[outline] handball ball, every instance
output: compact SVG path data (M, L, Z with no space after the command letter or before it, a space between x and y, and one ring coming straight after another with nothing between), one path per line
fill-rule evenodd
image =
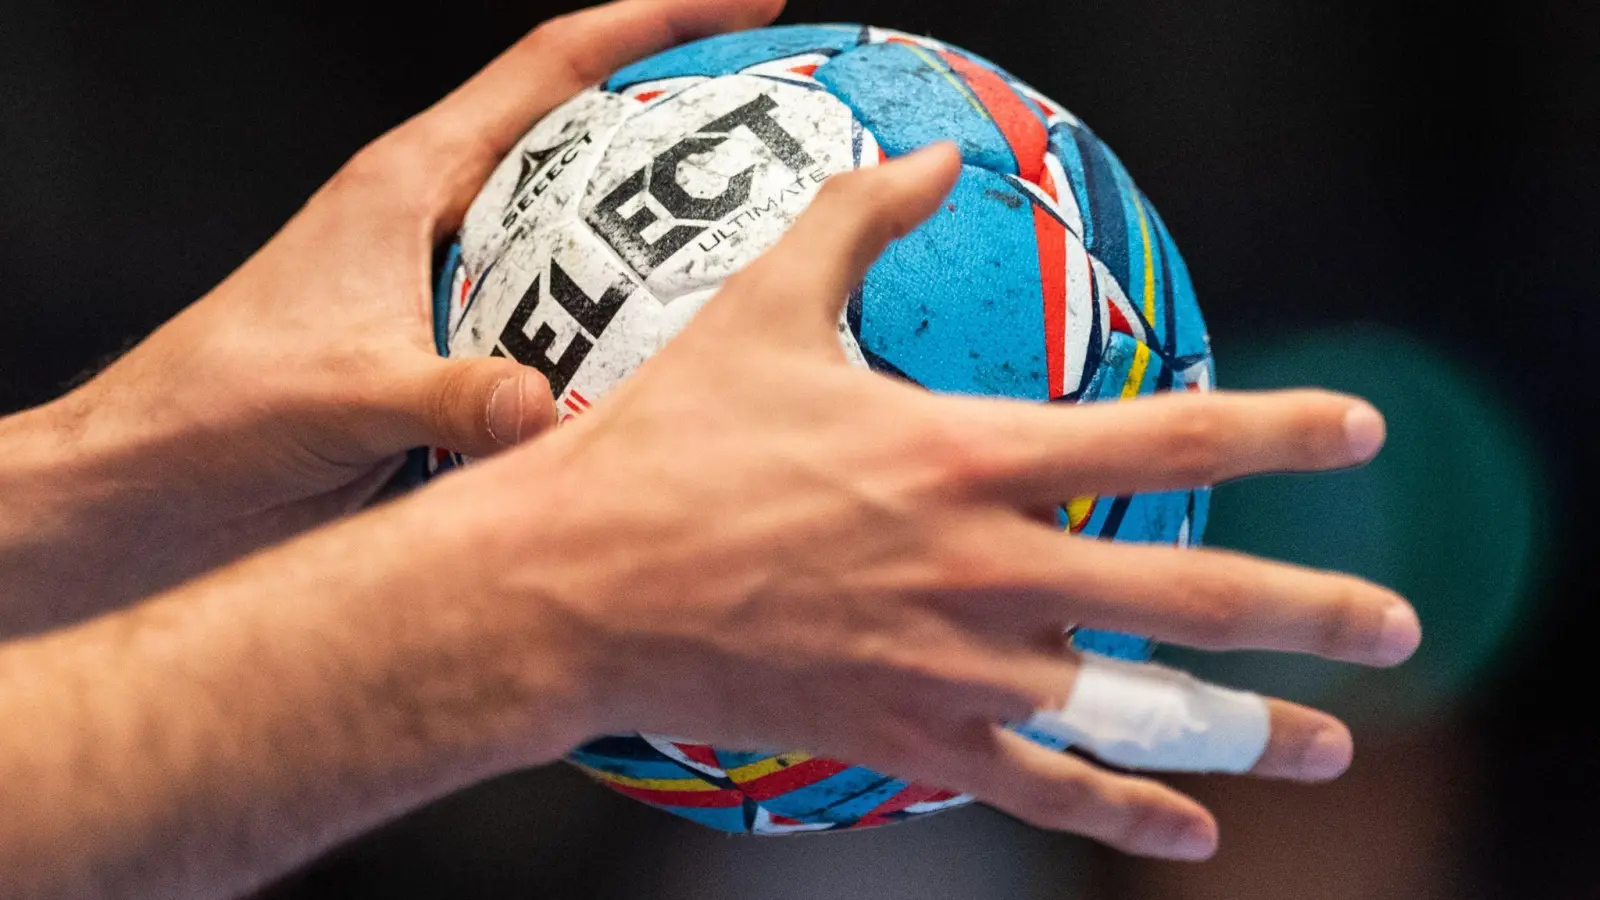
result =
M935 391L1074 403L1127 398L1164 390L1205 390L1212 380L1208 340L1185 265L1163 223L1113 154L1067 110L981 57L934 40L856 24L771 27L701 40L633 64L554 110L526 134L477 196L440 274L434 315L439 352L452 356L505 355L544 372L562 419L580 415L680 331L723 280L773 246L832 174L876 164L937 140L954 140L965 162L952 194L929 221L890 247L848 301L839 336L854 363ZM967 798L804 753L725 749L656 735L617 735L596 740L573 753L570 761L615 790L719 830L766 834L864 827L900 821L963 804ZM1062 500L1059 526L1083 536L1184 545L1199 539L1208 497L1201 491ZM1142 659L1150 650L1144 638L1081 630L1073 638L1085 650ZM426 465L435 473L462 460L434 452Z

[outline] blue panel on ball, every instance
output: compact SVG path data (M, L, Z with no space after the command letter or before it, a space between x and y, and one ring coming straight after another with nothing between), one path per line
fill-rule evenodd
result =
M1049 147L1065 169L1084 219L1084 244L1108 269L1140 315L1150 326L1154 350L1168 359L1198 358L1208 353L1205 327L1187 267L1159 214L1138 189L1118 158L1088 128L1061 122L1051 129Z
M677 47L620 69L604 85L606 90L616 91L640 82L674 77L727 75L764 62L807 53L838 53L857 46L863 38L863 29L860 25L838 24L834 25L791 25L721 35Z
M1100 365L1083 396L1085 402L1112 402L1121 399L1125 393L1153 394L1164 380L1170 379L1160 357L1152 353L1126 334L1116 333L1111 336L1101 358ZM1176 541L1187 507L1186 492L1180 492L1176 521L1169 526L1165 525L1167 504L1172 501L1156 502L1145 496L1098 499L1081 535L1135 541ZM1150 496L1165 497L1170 495L1158 494Z
M1044 731L1031 728L1024 723L1010 726L1010 730L1052 750L1064 750L1071 745L1070 741L1065 740L1057 736Z
M1209 353L1206 329L1187 266L1164 222L1153 206L1146 203L1146 210L1160 242L1165 269L1166 304L1171 312L1164 331L1160 333L1164 351L1174 357L1181 358L1198 357Z
M883 43L864 46L836 57L817 69L813 76L852 110L890 158L940 140L954 140L967 164L1016 175L1018 166L1005 136L961 77L932 49L900 43Z
M1147 661L1153 654L1153 642L1148 638L1120 633L1087 629L1081 629L1074 633L1072 641L1074 646L1081 650L1115 658L1137 661Z
M1193 501L1191 511L1190 534L1190 546L1199 546L1203 541L1203 536L1208 520L1211 492L1210 488L1202 488L1192 491Z
M852 766L818 782L760 801L762 806L774 814L808 822L828 822L849 823L861 818L905 788L906 783L865 768Z
M434 290L432 310L433 335L436 352L441 356L449 356L448 337L448 325L453 281L462 259L462 249L459 242L452 242L447 251L443 263L439 266Z
M1120 540L1172 544L1178 541L1189 509L1190 492L1186 490L1135 495L1130 498L1115 537Z
M1086 128L1070 123L1060 123L1051 129L1050 147L1068 173L1083 219L1083 240L1088 251L1103 263L1131 299L1141 295L1134 288L1130 268L1130 239L1137 235L1137 225L1130 236L1128 205L1123 188L1120 163L1105 145Z
M966 165L946 202L927 222L891 246L867 275L861 293L858 335L863 350L884 360L912 380L934 391L998 396L1041 401L1049 399L1042 290L1031 200L1002 175Z
M755 751L733 750L717 748L715 752L718 765L725 770L731 770L767 759L774 755L774 751L766 750Z
M1116 401L1127 395L1147 394L1152 392L1162 370L1160 359L1152 356L1146 351L1141 364L1141 345L1137 340L1123 333L1113 333L1102 355L1101 365L1084 396L1085 401Z
M660 754L629 756L600 752L585 747L571 752L568 757L573 761L599 771L611 773L637 779L682 779L694 774L683 765ZM648 743L638 740L641 747L648 748ZM618 741L614 740L607 743L613 748Z
M1144 543L1177 544L1184 531L1184 525L1198 505L1202 518L1205 498L1196 498L1190 490L1098 498L1081 535ZM1159 355L1151 352L1126 334L1112 334L1095 375L1083 396L1084 402L1121 400L1126 390L1146 396L1165 389L1184 390L1183 376L1168 369ZM1111 656L1139 660L1148 659L1153 645L1147 638L1082 628L1073 637L1078 648ZM1194 533L1195 522L1190 520L1190 533Z
M1087 246L1094 238L1094 225L1091 213L1091 202L1087 177L1087 169L1077 135L1082 130L1067 122L1058 122L1050 127L1048 135L1048 150L1061 164L1068 178L1070 190L1083 218L1083 233L1081 237Z
M745 833L750 830L748 800L745 806L700 808L688 806L672 806L669 812L715 830L733 833Z

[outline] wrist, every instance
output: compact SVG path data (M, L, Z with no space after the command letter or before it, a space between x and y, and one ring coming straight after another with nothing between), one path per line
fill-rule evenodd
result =
M390 587L365 593L374 598L387 594L373 614L386 614L400 596L413 613L399 612L401 627L417 626L413 670L446 673L477 702L475 731L505 754L506 766L531 765L554 760L596 733L601 718L603 658L595 628L584 612L584 585L561 580L555 544L538 540L523 528L485 510L507 509L502 481L486 493L468 471L443 480L362 518L374 531L374 555L406 558L389 574ZM546 518L545 511L530 508L536 487L520 498L512 517L521 522Z
M205 487L197 467L160 452L162 446L199 445L194 435L159 433L161 424L130 413L93 390L93 383L46 404L0 420L0 566L0 636L36 631L85 617L163 589L195 573L193 560L205 558L211 546L229 540L227 529L214 521L209 529L194 528L194 510Z
M619 598L643 599L640 593L681 598L684 593L668 585L684 567L683 552L692 542L681 535L668 535L650 525L649 510L636 505L650 498L622 497L565 473L580 471L574 428L566 428L449 476L426 489L444 509L474 509L467 530L451 535L457 559L470 560L470 578L480 594L510 606L543 636L552 656L531 662L555 667L570 690L568 743L562 751L595 736L644 729L661 710L664 657L693 649L702 636L690 635L671 647L640 638L654 634L661 623L631 621L617 614Z
M188 409L175 395L147 377L138 391L104 375L45 405L0 420L0 612L0 636L35 631L76 620L149 596L251 551L296 533L328 516L317 506L287 504L272 480L282 476L273 465L250 460L250 440L266 431L261 422L238 421L237 408L255 409L254 403L233 403L234 413ZM295 464L277 453L280 468Z
M0 508L0 634L32 629L60 620L41 607L71 605L81 600L95 569L104 562L109 546L97 538L107 534L114 519L112 500L121 490L113 481L114 464L96 458L103 453L87 439L87 411L77 395L69 395L50 403L0 419ZM30 608L15 609L21 602Z
M51 402L0 418L0 451L6 462L0 469L0 503L4 505L8 519L43 525L57 517L56 508L63 504L74 505L84 500L81 466L72 465L74 449L79 446L84 426L84 415L75 395L70 394Z

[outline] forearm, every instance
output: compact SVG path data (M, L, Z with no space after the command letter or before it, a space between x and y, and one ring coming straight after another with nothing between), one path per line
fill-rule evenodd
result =
M558 638L529 616L501 616L451 592L463 580L424 547L450 548L423 510L403 504L277 548L128 611L0 649L0 776L0 875L6 896L232 897L335 843L440 794L512 767L552 758L583 736L571 672L561 670Z
M86 435L90 428L85 407L72 396L0 419L0 573L0 636L40 630L54 623L79 618L100 608L97 597L111 590L113 582L125 581L125 556L139 550L129 537L151 531L140 515L129 516L126 498L138 494L138 469L113 469L114 460L98 460L104 449Z
M393 469L383 466L353 478L343 489L279 507L252 473L231 472L226 465L241 433L261 429L248 423L209 421L198 411L136 405L161 396L135 398L109 394L93 383L49 404L0 419L0 638L41 631L127 604L344 513L364 499Z

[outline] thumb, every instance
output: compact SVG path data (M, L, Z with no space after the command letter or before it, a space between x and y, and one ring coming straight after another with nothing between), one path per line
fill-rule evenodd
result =
M814 323L820 310L825 333L832 334L848 297L890 242L907 234L935 212L955 184L961 170L960 157L953 143L940 142L874 167L832 175L781 241L734 278L745 284L755 296L741 298L738 303L768 324L793 322L796 315Z
M540 372L501 356L467 359L437 359L416 383L411 404L411 418L421 430L420 442L471 456L487 456L540 434L556 422L554 403L548 382Z

